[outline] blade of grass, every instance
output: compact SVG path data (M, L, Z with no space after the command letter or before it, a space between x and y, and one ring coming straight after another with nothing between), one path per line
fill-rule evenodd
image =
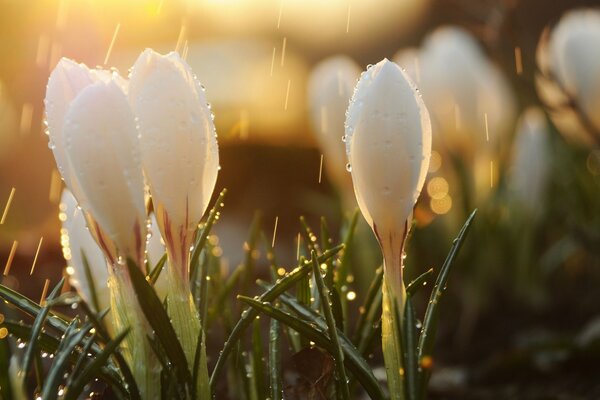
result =
M195 277L197 276L197 270L200 254L205 245L208 236L224 205L223 201L226 194L227 194L227 190L225 187L220 193L212 209L210 210L208 218L196 240L193 249L190 260L190 279L193 283Z
M9 370L10 366L11 353L7 337L3 337L5 338L0 339L0 398L9 400L13 398L13 394L12 383L10 378L10 374Z
M450 269L462 245L477 212L476 208L470 215L454 241L446 259L441 268L432 291L428 305L425 314L419 339L417 355L419 364L422 365L424 357L431 357L434 344L439 312L439 302L445 290ZM424 396L431 372L429 369L424 369L420 368L419 381L419 392L422 398Z
M416 348L417 343L416 338L416 321L415 312L412 303L411 297L407 295L404 316L404 322L402 328L402 346L404 362L403 360L404 375L406 396L406 400L418 400L417 396L418 380L418 372Z
M270 393L270 398L273 400L283 400L283 388L282 369L280 351L280 327L279 322L275 319L271 318L269 332L269 371Z
M210 378L211 388L214 391L217 379L223 369L225 361L237 343L245 329L249 326L251 322L258 314L256 310L251 308L244 311L234 327L231 333L225 342L224 346L220 353ZM277 284L259 297L260 301L272 301L303 278L311 269L311 264L305 263L280 279ZM319 262L323 262L332 257L343 248L343 244L335 247L329 251L322 254L319 258Z
M125 383L129 392L129 396L131 400L139 400L140 398L139 389L136 383L131 370L125 359L118 348L113 354L117 364L123 377ZM96 315L84 300L80 304L84 313L93 325L99 337L103 343L107 344L110 338L110 336L106 328L102 322L103 318L106 316L110 309L107 309L101 312ZM101 353L101 349L95 353ZM95 343L91 345L98 347Z
M33 317L37 317L42 310L43 307L21 294L5 286L0 284L0 298L2 298L9 303L20 309L20 310ZM64 332L68 325L68 321L52 312L48 310L50 317L47 321L48 325L62 333Z
M96 376L97 376L102 366L107 362L111 355L116 352L120 344L129 332L129 329L127 329L119 334L105 346L101 353L96 356L91 362L87 364L81 373L75 378L71 384L67 386L65 391L64 400L76 400L83 391L86 385ZM83 355L85 356L85 351Z
M69 329L63 340L61 342L55 356L54 360L43 385L41 397L46 400L54 400L58 398L58 387L62 380L64 372L69 364L70 357L76 346L80 346L82 341L92 328L92 324L88 323L78 330L76 331Z
M427 280L433 275L433 267L428 270L420 275L412 281L407 285L406 290L407 296L412 296L416 293L423 287L427 284Z
M368 313L376 297L378 292L381 292L381 287L383 279L383 268L379 267L375 272L375 276L371 282L366 294L364 302L359 309L359 315L354 332L354 342L357 343L360 341L360 335L363 330L365 325L374 322L367 319Z
M255 390L259 397L259 399L265 399L269 398L268 390L265 385L266 379L265 372L263 367L264 361L263 357L264 353L262 343L260 319L258 317L253 321L252 344L252 366Z
M159 260L151 271L148 277L149 282L153 285L155 285L165 265L168 258L166 252Z
M334 350L332 342L328 337L326 323L321 316L318 316L321 322L316 319L310 322L299 318L278 308L273 307L270 303L243 296L238 296L239 300L247 304L253 308L279 321L306 336L317 345L322 348L333 354ZM366 361L360 356L348 338L345 337L342 332L338 330L337 334L340 339L340 343L346 356L344 360L348 369L357 379L372 399L380 400L385 398L384 394ZM296 302L294 298L287 296L287 298L294 302L307 313L310 315L316 315L314 311Z
M353 240L357 225L359 213L359 209L356 209L350 218L348 226L343 236L344 237L343 242L345 246L344 250L340 257L338 265L336 269L336 289L339 296L339 301L342 315L341 320L346 322L347 318L347 299L346 294L351 257ZM349 328L346 324L346 330Z
M87 284L90 291L91 302L93 307L96 312L99 312L100 310L99 302L96 288L92 272L86 255L82 247L81 254L85 278Z
M40 334L47 317L50 312L50 305L48 304L42 307L36 317L32 326L31 336L25 351L21 369L23 376L27 376L29 372L34 355L36 351L36 345ZM64 278L62 278L59 283L55 286L50 294L47 298L47 302L52 300L59 295L64 283Z
M192 382L197 382L200 376L208 376L206 357L205 337L203 328L199 334L194 358L194 362L192 374ZM192 385L192 391L193 395L192 398L199 399L210 398L210 392L209 383L203 381L199 387L200 393L197 393L198 385Z
M329 335L334 347L334 353L331 355L335 357L336 373L339 384L338 386L341 390L341 397L345 400L350 400L350 395L348 381L344 365L344 354L341 347L339 338L337 334L336 322L333 315L331 299L322 277L317 255L316 251L312 250L311 257L312 255L313 274L320 294L322 307L327 323Z
M183 387L191 384L191 376L186 359L185 354L180 343L176 338L177 336L164 307L153 288L146 279L144 275L132 260L127 260L127 267L132 284L137 295L138 302L146 318L156 335L165 352L175 368L179 383Z

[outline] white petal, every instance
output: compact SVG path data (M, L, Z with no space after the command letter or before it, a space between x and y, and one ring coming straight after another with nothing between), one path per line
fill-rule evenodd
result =
M138 261L145 242L145 211L143 193L143 180L140 160L137 147L137 133L133 115L126 97L117 84L113 82L99 82L85 88L73 102L66 116L64 131L67 154L75 176L90 204L88 211L119 249L122 255L131 257Z
M49 145L52 150L59 170L68 186L75 186L71 183L72 177L72 173L68 164L65 152L65 147L63 131L63 127L66 114L71 103L78 94L86 87L94 83L95 79L92 73L85 65L77 63L67 58L62 58L50 75L46 89L45 106L50 144Z
M575 97L583 111L595 127L600 131L600 78L600 38L600 11L588 9L570 11L562 17L559 23L550 35L550 41L548 46L550 67L562 86L570 95Z
M149 184L155 206L166 210L173 225L189 231L194 230L205 211L212 195L216 181L218 169L218 150L215 129L211 113L202 88L182 59L175 53L164 56L147 49L135 63L130 81L129 95L139 126L141 152L145 174Z
M425 102L431 114L434 134L447 149L454 153L472 161L483 146L493 148L512 128L515 119L514 96L509 83L499 70L488 60L474 37L466 31L456 27L441 27L426 38L419 56L420 76L420 88ZM486 135L486 114L488 131Z
M383 60L363 73L348 109L347 125L346 129L348 158L350 163L356 196L362 212L371 226L376 226L379 232L394 232L400 235L410 215L422 188L428 168L431 149L431 129L428 112L410 78L395 64L387 60Z
M70 275L70 282L77 290L84 300L93 306L92 299L92 291L87 278L83 258L84 253L88 263L97 297L99 309L98 312L110 307L110 298L107 293L108 289L108 268L106 260L103 254L87 228L85 218L82 211L77 208L77 202L73 196L68 190L64 190L61 199L61 207L66 216L66 220L62 224L64 230L67 235L68 243L63 242L62 236L61 241L64 246L68 245L70 255L70 259L67 260L68 266L72 268L72 275Z
M528 213L537 213L543 205L544 193L549 176L551 159L548 127L545 115L540 108L529 107L522 115L519 120L513 150L513 156L509 180L509 185L515 198L525 207Z

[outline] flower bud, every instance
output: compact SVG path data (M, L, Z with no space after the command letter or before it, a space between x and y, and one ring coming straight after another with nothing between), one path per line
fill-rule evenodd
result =
M419 53L409 52L396 55L400 65L410 71L418 77L418 84L423 93L424 100L431 114L434 133L451 153L471 159L484 148L490 148L496 145L501 137L509 133L515 118L514 96L507 81L498 68L488 60L475 39L466 31L453 27L444 27L435 31L426 38Z
M123 90L113 81L107 83L97 82L83 89L70 106L66 116L63 131L66 153L74 175L88 203L87 210L105 233L115 244L119 256L128 257L142 265L146 233L146 220L143 189L144 185L137 145L137 134L133 114Z
M346 128L346 149L356 196L361 211L381 242L386 242L394 236L400 246L404 239L409 219L424 182L428 167L431 150L431 127L428 112L416 88L410 79L396 64L385 59L367 70L361 76L347 111Z
M540 108L530 107L524 111L518 122L515 140L513 147L512 169L509 175L509 186L514 197L528 214L537 214L544 203L544 194L549 176L550 158L549 137L548 126L544 112Z
M351 179L346 169L347 164L344 144L339 140L344 134L345 114L357 80L360 74L360 70L357 64L351 59L345 56L336 56L323 61L317 65L310 76L308 90L310 114L313 129L317 134L318 143L324 155L324 162L326 171L333 184L340 190L344 192L351 192L352 188Z
M169 283L167 305L177 337L181 343L189 365L194 365L198 339L201 335L201 325L198 312L189 287L190 250L198 224L207 207L213 192L219 168L218 145L211 111L204 94L204 90L193 74L190 68L175 52L163 56L147 48L140 56L133 67L130 83L129 97L137 119L143 168L149 186L158 225L164 239L169 260L168 273ZM201 344L200 370L207 374L203 340ZM208 375L198 379L198 384L208 381ZM203 393L203 388L198 386L198 393Z
M361 211L377 237L382 250L384 261L384 276L382 306L382 346L389 389L393 400L402 400L404 393L401 356L403 352L399 332L403 319L406 293L403 282L403 250L411 220L412 212L425 180L431 153L431 126L428 112L416 88L406 73L396 64L385 59L362 73L347 111L346 128L346 146L356 197Z
M600 74L600 51L598 47L600 40L600 10L581 9L567 12L551 32L545 31L540 40L537 53L537 60L540 72L536 77L536 82L539 96L550 109L550 116L561 132L570 140L587 145L600 144Z
M152 197L158 223L172 261L180 269L179 273L187 280L189 251L196 228L209 203L216 181L219 165L218 148L212 115L202 87L188 66L176 52L163 56L147 48L140 56L134 65L130 81L130 100L136 116L140 135L140 146L143 166Z

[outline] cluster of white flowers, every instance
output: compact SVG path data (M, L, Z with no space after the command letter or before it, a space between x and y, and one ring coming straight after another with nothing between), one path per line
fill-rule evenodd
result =
M64 225L68 239L70 263L75 278L74 282L84 297L91 298L90 285L83 284L83 255L87 258L98 289L98 307L107 306L107 278L109 283L114 329L132 328L132 339L124 344L131 363L145 366L133 369L145 399L158 395L159 380L157 363L145 339L147 324L136 302L125 264L128 258L145 270L147 239L151 235L148 251L162 251L161 238L164 242L168 258L168 274L156 285L163 294L166 280L168 308L176 334L182 345L189 363L193 365L200 328L199 316L190 292L189 279L190 250L198 224L207 207L213 192L219 168L218 147L213 118L202 87L187 64L175 52L164 56L148 49L139 56L127 81L115 71L92 69L68 59L62 59L50 75L45 100L49 142L61 175L82 211L75 210L75 202L66 193L63 198L66 218ZM147 212L150 197L153 209L152 222L154 233L148 231L150 217ZM158 262L158 255L149 254L150 262ZM90 233L98 246L90 243Z

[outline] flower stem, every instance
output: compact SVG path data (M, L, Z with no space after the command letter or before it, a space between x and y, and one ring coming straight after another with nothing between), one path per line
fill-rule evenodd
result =
M200 317L190 290L190 285L187 279L187 263L189 262L189 257L182 259L183 266L176 264L169 254L168 285L167 308L176 334L180 342L186 356L187 363L193 376L195 376L193 368L198 367L196 387L197 398L210 398L208 370L206 360L205 344L203 339L200 342L200 349L197 349L199 339L204 337L200 335L201 331L201 324ZM196 351L199 350L199 360L196 361ZM184 270L186 273L180 273Z
M160 395L160 364L149 343L146 336L151 330L138 304L134 290L126 270L117 264L116 268L111 268L109 279L109 284L111 295L111 302L112 316L116 332L120 332L129 326L131 330L121 345L124 356L131 369L143 399L158 399Z

